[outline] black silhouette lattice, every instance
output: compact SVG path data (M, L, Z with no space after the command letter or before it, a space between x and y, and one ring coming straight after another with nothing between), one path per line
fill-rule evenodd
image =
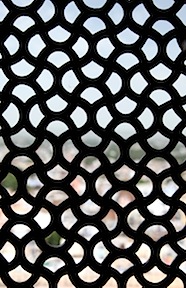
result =
M0 237L0 278L2 287L143 287L184 287L186 266L185 207L185 156L186 130L185 126L186 92L186 1L133 0L0 0L0 94L1 156L0 177L1 184Z

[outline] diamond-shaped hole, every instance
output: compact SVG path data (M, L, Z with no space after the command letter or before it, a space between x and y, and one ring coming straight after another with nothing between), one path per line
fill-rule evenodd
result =
M34 218L34 219L41 228L42 229L44 229L50 224L51 220L51 216L49 212L44 208L41 208L37 214Z
M153 136L147 139L147 141L151 147L157 150L159 150L163 149L169 144L170 140L170 139L163 135L159 132L156 132Z
M93 255L95 259L98 263L102 263L106 258L109 253L109 252L102 241L98 242L95 246L93 251Z
M129 203L133 202L135 199L134 195L130 192L125 190L121 190L115 193L114 194L112 197L113 200L119 204L122 208L126 207Z
M15 175L9 172L6 176L1 182L1 185L8 190L8 191L11 195L16 191L18 186L18 182L15 176L13 176Z
M49 131L55 135L59 137L62 134L68 130L68 126L63 122L58 120L55 120L51 122L50 121L49 125L48 125L46 130Z
M145 129L147 129L151 127L154 122L154 116L150 109L149 108L145 108L141 114L138 118L138 119L141 123Z
M18 40L14 35L10 35L4 43L5 47L6 47L10 54L11 55L13 55L19 50L20 44Z
M29 119L31 124L36 128L38 127L44 117L44 115L40 109L39 105L37 104L35 104L31 109L29 115Z
M13 165L22 171L26 170L27 168L32 166L34 163L32 159L26 156L18 156L14 158L13 159L11 162L12 166Z
M142 47L142 50L146 57L149 62L151 60L157 55L158 51L158 46L156 42L150 38L149 37Z
M143 4L139 4L139 5L135 7L132 13L132 16L135 22L140 25L143 26L147 20L150 16L149 12L147 10Z
M116 247L122 249L122 250L125 249L129 248L134 242L134 240L126 235L122 232L121 233L111 240L112 244Z
M70 60L69 56L65 53L61 51L56 51L52 53L48 56L47 60L49 60L47 61L51 63L58 68L62 67L65 64L70 61Z
M78 79L73 71L74 70L70 70L68 71L63 75L62 80L62 85L65 90L70 93L74 91L74 90L78 85L80 83Z
M110 162L111 163L115 163L120 157L120 149L119 147L115 142L111 140L108 146L107 147L104 151L104 153Z
M101 175L97 178L97 179L95 183L96 190L97 192L100 196L104 196L112 187L111 183L108 181L107 177L103 174Z
M63 156L68 162L72 162L73 160L76 156L77 155L79 154L79 151L75 146L72 140L70 139L66 141L62 147L62 152Z
M3 212L1 208L0 210L0 230L2 228L4 224L8 221L8 219Z
M21 239L31 231L31 230L27 225L23 224L17 224L13 226L10 231L17 237L20 239Z
M101 276L93 270L88 266L85 267L87 268L85 268L80 272L78 274L81 279L86 282L90 283L95 281Z
M107 214L106 214L102 220L102 221L105 225L109 231L110 231L114 230L117 225L118 221L118 217L116 213L113 209L110 209Z
M174 29L174 27L169 21L165 20L160 20L156 21L153 25L152 28L158 32L163 36L169 32L170 31Z
M29 86L24 84L20 84L18 85L13 89L12 94L19 98L23 103L24 103L33 96L35 95L34 89ZM1 78L1 74L0 76Z
M31 17L27 16L22 16L18 17L14 22L13 25L21 31L24 32L34 25L35 25L35 22Z
M37 154L44 164L48 163L52 158L53 154L53 147L52 145L48 140L44 139L44 140L41 144L37 149L36 152Z
M164 179L161 186L162 186L162 190L164 194L165 193L166 196L172 197L176 191L177 191L179 187L174 181L172 178L173 177L168 177Z
M0 251L0 254L10 263L14 259L16 255L16 251L14 246L9 242L7 241L3 246Z
M83 213L90 216L95 215L100 211L100 206L99 206L90 199L87 200L87 201L80 205L80 208Z
M143 175L139 180L137 184L136 185L136 186L141 193L142 193L143 197L146 197L151 194L151 193L153 189L153 184L150 178L145 175Z
M119 112L123 114L131 114L129 113L133 112L137 105L137 103L126 96L123 97L125 98L123 98L115 104L116 107Z
M122 123L118 125L114 130L117 134L121 136L124 140L126 140L132 136L136 134L136 131L134 127L129 123Z
M69 248L68 252L72 257L74 261L76 264L80 263L83 258L84 254L84 250L82 246L79 243L75 242L74 242L70 249Z
M132 90L136 93L140 95L148 85L148 83L144 77L142 76L140 72L138 72L133 76L132 77L130 81L130 86Z
M139 229L138 228L145 219L143 217L139 212L137 209L133 209L135 210L132 210L129 214L127 218L128 225L129 225L131 229L135 230Z
M92 104L98 100L99 99L103 97L102 93L96 88L94 87L89 87L87 88L82 92L80 96L91 104Z
M0 12L1 10L0 19L1 23L7 15L8 15L9 11L7 7L6 7L2 1L0 3Z
M152 283L158 283L164 279L165 279L167 275L162 272L157 266L154 266L151 270L145 273L143 273L145 279L146 279ZM157 277L153 277L153 275L157 275Z
M98 158L93 156L88 156L84 158L80 164L80 167L84 168L84 169L90 173L94 172L95 170L99 168L101 164Z
M80 58L81 58L86 55L89 49L89 47L88 43L83 37L79 37L76 42L72 47L72 48L78 56Z
M183 228L184 230L184 228L186 224L185 216L186 216L184 212L180 209L178 209L176 213L175 213L173 217L170 221L174 227L176 231L177 232L181 231Z
M32 210L33 206L31 205L22 198L21 199L15 202L14 204L10 205L12 210L16 213L20 215L24 215L28 213Z
M43 184L38 177L36 173L34 173L30 175L27 180L27 189L30 195L32 195L33 197L37 197L36 196L40 190L43 186Z
M180 270L184 272L185 275L186 271L186 261L184 261L184 263L183 261L179 267ZM183 286L178 286L177 284L179 283L176 283L176 284L177 286L175 287L185 287ZM172 288L175 286L171 287ZM182 284L183 284L183 283L182 282Z
M41 254L42 252L40 248L39 248L34 240L33 240L29 242L26 246L24 251L26 258L30 263L34 264L38 258Z
M11 64L11 68L13 72L16 76L18 76L22 77L27 76L33 72L35 68L34 66L30 64L24 59L23 59L18 62L12 65Z
M167 128L172 131L176 128L176 126L183 120L179 117L181 116L178 116L174 110L175 109L170 109L164 113L163 118L163 123L165 126Z
M139 38L139 35L132 31L131 29L127 28L125 29L121 32L118 35L117 33L117 38L124 44L130 45L135 43Z
M62 236L57 233L59 232L53 231L52 233L45 238L45 242L50 246L54 247L58 248L56 247L61 247L64 243L65 240L61 237Z
M129 151L129 155L132 160L136 163L139 163L143 158L146 154L146 153L139 144L137 141L136 143L135 143L130 147Z
M105 81L106 86L110 89L111 93L114 95L120 91L122 87L122 81L121 77L117 74L118 73L112 72L110 76L106 82Z
M171 100L171 96L169 95L167 91L161 89L157 89L155 90L150 94L150 98L159 106Z
M2 89L3 91L5 85L6 85L9 80L1 68L0 69L0 76L1 80L0 85L0 92L2 92Z
M60 190L54 190L50 191L48 194L47 192L46 199L46 200L53 204L53 205L57 206L59 205L67 199L69 198L65 192Z
M186 4L184 4L184 6L183 4L181 8L176 14L176 16L181 20L184 25L186 25L185 12L186 14ZM173 0L171 1L174 2Z
M177 240L177 244L185 251L186 247L186 237L183 238L178 241Z
M184 144L179 141L178 141L175 147L171 152L171 155L176 159L179 164L183 164L184 163L186 159L185 150L186 148Z
M52 29L48 32L49 37L54 41L60 43L64 42L69 38L71 34L69 32L59 25L58 25Z
M73 0L72 2L71 2L65 7L64 12L65 19L70 23L73 24L77 18L80 14L81 12Z
M89 241L92 237L98 233L99 231L95 226L91 225L85 225L87 226L83 226L78 232L78 234L82 236L84 238Z
M177 79L173 84L173 86L177 91L179 93L181 97L184 97L186 94L186 75L185 75L181 73Z
M71 229L73 225L77 222L77 219L70 208L66 209L62 214L61 217L61 221L65 228L67 229Z
M122 7L119 3L115 3L111 10L109 11L108 15L111 19L115 25L118 25L122 20L124 16L124 11Z
M169 210L170 208L171 207L167 205L159 199L156 199L156 200L151 203L151 204L147 206L147 208L150 212L152 214L158 216L160 216L165 215Z
M127 70L131 68L137 64L139 63L139 61L137 57L131 53L125 53L121 55L117 58L116 62L121 65L121 66Z
M95 79L99 77L103 73L104 69L104 68L96 63L97 62L92 61L90 62L81 69L84 75L89 78L91 79Z
M20 117L19 112L19 111L16 106L12 103L10 103L10 104L2 114L3 117L7 122L10 126L11 128L15 126L18 122ZM13 117L11 116L14 115Z
M67 176L69 172L63 168L58 164L56 166L51 169L52 170L47 171L47 175L52 179L57 180L62 180Z
M91 130L85 134L81 137L83 143L88 146L90 147L94 147L98 146L101 142L102 138L100 137L95 133Z
M73 121L77 127L78 128L82 127L87 121L87 115L86 113L81 107L77 106L75 110L74 110L70 116L70 117Z
M147 165L147 167L153 171L154 173L159 174L164 171L168 169L169 167L170 169L170 165L164 158L160 157L155 157L155 158L149 161Z
M172 70L167 67L167 66L162 63L159 63L159 64L154 67L155 68L150 69L150 72L153 77L158 80L163 80L161 81L165 80L171 75L172 71Z
M18 266L9 272L8 273L11 278L12 279L16 282L21 283L26 281L33 275L27 271L20 265Z
M54 16L55 12L55 7L53 3L51 3L53 2L49 0L45 0L43 4L41 6L37 11L37 12L44 22L47 22Z
M160 253L160 258L162 261L163 262L168 265L171 265L174 260L178 254L173 250L169 244L166 244L161 248Z
M168 42L166 49L166 52L169 58L173 61L177 60L176 59L182 51L179 45L178 46L178 42L176 38L173 38L172 40Z
M54 273L61 268L65 266L65 262L59 258L57 257L50 257L52 258L48 258L44 263L43 266L49 270Z
M48 90L53 86L54 82L54 78L52 74L49 70L45 69L43 69L43 70L40 74L36 80L36 81L44 91L47 91Z
M41 52L46 46L45 42L44 42L39 34L34 35L29 41L28 44L28 50L32 56L37 57L38 57Z
M97 121L99 126L103 127L101 128L106 128L113 118L109 111L108 110L106 106L104 106L100 108L97 113L96 116Z
M83 26L93 35L105 29L106 29L106 25L105 24L100 18L96 17L91 17L89 18L84 22Z
M104 38L100 40L97 44L96 48L99 55L106 59L108 58L115 48L115 47L112 43L108 37L106 38Z
M123 166L116 171L114 173L115 176L118 180L123 181L127 181L131 180L134 176L135 175L135 171L128 166L124 164Z
M167 230L164 226L160 225L153 225L149 227L148 227L145 232L145 234L152 238L155 241L157 241L164 236L168 234Z
M136 253L135 251L135 253L138 257L143 265L145 263L150 259L151 255L151 250L147 244L143 243L142 243Z
M118 258L118 259L114 261L111 265L111 267L118 271L121 274L133 266L133 263L127 259L125 258Z
M78 174L70 184L73 189L77 192L77 194L81 196L82 195L83 195L86 190L86 183L83 177L79 175Z

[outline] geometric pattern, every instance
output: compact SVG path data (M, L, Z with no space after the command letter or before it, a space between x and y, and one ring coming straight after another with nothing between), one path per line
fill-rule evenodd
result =
M186 280L186 230L185 226L186 200L185 194L186 168L186 127L185 123L186 107L186 1L129 0L0 0L0 140L1 144L0 161L0 236L0 276L2 287L166 287L183 287Z

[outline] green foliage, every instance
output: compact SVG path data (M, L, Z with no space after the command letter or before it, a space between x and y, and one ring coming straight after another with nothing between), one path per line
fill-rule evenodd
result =
M6 188L7 188L13 191L17 191L16 190L18 186L17 180L15 176L11 173L8 173L6 177L2 180L1 185Z
M49 236L45 238L45 240L48 245L55 246L60 246L60 244L61 236L55 231L53 231Z

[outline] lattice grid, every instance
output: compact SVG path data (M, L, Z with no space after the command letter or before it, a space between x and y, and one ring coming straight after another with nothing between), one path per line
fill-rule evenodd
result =
M186 1L157 0L0 0L0 7L0 137L1 143L0 160L1 205L0 214L0 286L9 288L22 287L174 287L184 287L186 279L185 197L186 165L185 158L186 130L185 125L186 91Z

